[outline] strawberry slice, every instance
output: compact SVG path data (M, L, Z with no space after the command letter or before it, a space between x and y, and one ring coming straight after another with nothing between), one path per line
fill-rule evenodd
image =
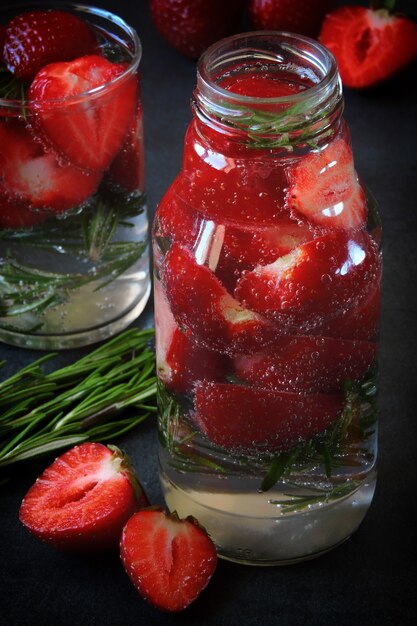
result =
M333 231L301 246L273 263L243 274L236 287L235 294L239 301L245 306L280 323L287 332L299 333L322 325L326 319L330 319L343 311L358 305L368 296L379 274L380 261L375 244L366 232L351 234L340 231Z
M274 344L273 350L250 355L239 355L235 357L234 362L236 375L245 382L264 388L273 388L279 391L304 391L310 393L334 393L343 392L344 380L360 381L372 365L377 353L378 344L359 341L342 340L326 337L300 336L290 337L283 337Z
M314 224L327 228L346 229L360 229L365 225L367 210L365 196L354 168L352 150L346 141L342 139L336 139L323 149L318 152L314 152L302 157L295 167L289 171L290 186L288 194L288 202L293 211L301 215Z
M199 525L196 519L190 516L184 519L179 519L176 513L167 514L159 507L136 512L127 523L122 532L120 550L123 566L138 592L156 608L169 612L178 612L190 605L200 594L209 582L216 568L217 558L215 546L203 527Z
M227 368L227 362L224 356L199 346L192 341L187 331L182 331L176 323L162 288L159 281L154 280L155 308L156 354L158 376L168 389L176 393L186 393L191 391L197 380L220 380L225 376Z
M343 395L304 394L280 392L274 390L248 387L235 384L213 383L197 384L195 400L195 421L209 440L224 448L254 450L265 448L269 451L279 449L287 449L324 431L338 418L343 406Z
M29 490L21 504L19 516L22 523L35 537L56 547L68 550L83 551L94 551L117 548L123 525L137 509L148 505L148 500L132 471L128 459L115 447L107 447L98 443L84 443L69 450L54 461L43 473Z
M34 101L34 107L36 112L35 121L31 120L32 128L35 135L40 137L43 143L78 167L91 170L105 170L119 151L131 124L136 107L137 97L137 78L133 75L127 75L117 80L127 68L124 64L113 63L102 57L95 55L82 57L70 62L51 63L42 69L35 77L29 90L29 98ZM78 101L77 96L97 88L102 88L114 80L113 86L97 92L94 97L81 97Z
M95 53L99 47L94 34L88 25L77 16L65 11L47 10L22 13L15 17L8 23L5 35L3 55L9 70L22 79L30 79L48 63L60 61L69 61L81 56Z
M335 56L343 84L352 88L364 88L373 86L387 79L407 65L417 57L417 24L404 16L390 15L388 11L384 9L374 11L360 6L343 6L329 13L324 21L320 35L320 40Z
M179 326L191 332L193 340L210 349L228 353L239 352L251 352L273 342L276 332L270 323L257 314L245 308L230 295L208 267L199 264L190 251L174 242L166 256L163 271L163 280L167 297L175 319Z
M9 120L5 122L0 121L0 179L3 191L13 201L26 203L33 208L48 208L56 212L60 212L78 205L86 201L97 189L101 176L99 172L89 173L71 165L64 165L59 162L53 153L46 153L38 142L34 141L23 125L18 120ZM26 218L30 217L26 210Z

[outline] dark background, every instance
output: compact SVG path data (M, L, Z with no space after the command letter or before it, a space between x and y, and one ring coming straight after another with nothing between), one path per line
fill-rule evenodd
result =
M385 265L382 322L380 415L381 419L379 477L375 498L367 517L355 535L332 552L313 561L285 567L262 568L237 565L221 561L212 582L197 601L180 615L169 615L156 611L139 597L122 568L118 555L91 557L66 555L35 541L20 525L17 515L22 496L51 459L27 463L8 471L11 480L0 489L0 622L11 626L58 625L208 625L212 626L257 625L371 625L412 624L417 616L416 603L416 423L416 263L417 208L416 127L417 112L416 65L394 80L377 89L361 93L345 90L345 115L351 129L357 169L378 200L383 221ZM136 28L143 42L142 69L148 199L151 214L180 167L184 133L190 117L189 99L195 83L195 64L168 46L156 32L150 20L146 0L133 2L97 0L96 4L119 14ZM148 422L117 443L129 453L153 503L163 503L157 475L155 423ZM35 351L0 345L0 357L8 361L0 373L3 379L40 354ZM71 362L84 351L62 352L55 365ZM152 308L150 303L137 325L152 324ZM416 2L401 3L416 14Z

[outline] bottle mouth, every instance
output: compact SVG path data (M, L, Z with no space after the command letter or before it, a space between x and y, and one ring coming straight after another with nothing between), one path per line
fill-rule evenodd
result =
M113 90L136 72L140 64L142 53L142 47L137 32L121 18L106 10L91 6L66 2L52 1L47 0L41 3L33 2L27 2L10 5L2 6L0 10L0 23L5 23L20 13L31 11L55 10L71 12L87 22L99 33L111 35L113 40L128 52L130 59L122 73L109 82L79 94L59 99L51 99L42 102L58 107L70 105L87 101L100 97L104 94ZM37 101L0 98L0 116L2 108L22 110L22 106L29 109L36 104Z
M243 140L259 147L291 147L303 140L308 141L323 137L330 133L335 119L340 117L342 106L342 87L335 59L327 49L315 40L299 35L277 31L256 31L236 35L219 41L207 49L199 59L197 75L197 86L194 93L193 108L198 117L217 129L240 132ZM271 95L236 93L233 89L233 80L243 76L247 77L263 75L277 81L285 79L302 87L286 95Z

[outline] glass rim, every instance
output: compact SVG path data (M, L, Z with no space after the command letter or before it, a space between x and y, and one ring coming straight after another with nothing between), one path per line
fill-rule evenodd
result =
M110 11L96 6L71 2L48 0L44 0L40 3L32 2L22 2L11 5L0 6L0 14L10 11L18 15L20 11L30 8L34 11L53 9L72 12L74 14L81 13L98 17L110 23L118 26L131 40L133 44L132 59L127 67L120 75L108 82L81 93L61 98L42 100L42 105L63 105L74 104L97 98L106 93L111 91L119 84L123 82L137 71L142 57L142 45L136 30L122 18ZM25 107L34 108L40 104L37 100L24 100L0 98L0 111L5 108L12 109L21 109Z
M329 87L338 77L338 69L336 61L332 53L318 41L305 36L284 31L268 30L252 31L241 33L219 40L206 49L200 57L197 64L198 76L198 82L202 82L204 87L215 94L232 100L238 104L246 105L251 104L293 104L308 100ZM239 49L239 58L242 59L245 51L249 52L255 49L255 40L259 41L275 39L279 45L284 42L312 47L320 57L324 75L318 82L294 94L283 96L265 97L249 96L233 92L222 87L213 80L209 66L211 60L221 49L240 41L247 43ZM225 53L222 58L227 58Z

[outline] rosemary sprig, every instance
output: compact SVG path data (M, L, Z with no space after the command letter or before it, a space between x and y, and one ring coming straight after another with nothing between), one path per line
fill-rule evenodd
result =
M0 66L0 98L7 100L16 100L21 102L21 115L23 119L26 119L25 97L25 86L22 80L13 75L5 66Z
M279 506L282 511L287 513L299 511L301 509L315 505L321 505L329 503L330 501L344 497L352 493L360 486L361 482L359 481L348 481L344 483L327 490L322 490L314 489L311 493L293 495L289 493L283 494L286 499L274 500L270 500L270 504Z
M47 374L43 372L42 365L56 355L47 355L27 366L0 384L0 405L7 407L0 416L0 467L42 455L87 440L103 441L114 438L130 430L155 412L156 382L153 350L148 345L154 334L153 330L132 329L123 332L97 349L70 365Z

